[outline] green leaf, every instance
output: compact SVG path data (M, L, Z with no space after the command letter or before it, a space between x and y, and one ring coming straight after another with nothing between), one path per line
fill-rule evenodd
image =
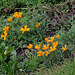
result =
M2 54L0 54L0 58L1 64L1 70L4 72L8 71L7 70L7 66L2 56Z
M5 46L1 46L0 49L0 53L4 53L5 48L3 47Z
M7 54L11 54L14 50L14 47L8 47L7 50Z

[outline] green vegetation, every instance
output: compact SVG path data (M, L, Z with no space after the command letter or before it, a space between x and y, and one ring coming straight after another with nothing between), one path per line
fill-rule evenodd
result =
M55 64L52 68L51 66L50 69L44 69L42 68L39 73L31 73L31 75L74 75L75 73L75 64L74 66L75 62L73 60L72 62L67 60L65 61L67 62L64 61L63 65L59 66Z
M74 75L75 73L75 50L75 29L74 12L75 12L73 7L74 5L74 1L64 0L1 0L0 3L0 75ZM54 47L56 49L51 49L51 52L48 53L47 52L50 50L50 47L53 47L53 43L54 42L58 42L58 46ZM48 50L44 50L42 49L44 45L46 45L49 44L49 46ZM51 41L51 38L53 35L54 39L53 42L51 42L47 42L45 39L46 38L50 39L48 41ZM33 47L29 48L28 47L29 43L33 45ZM41 44L40 47L35 48L35 46ZM59 34L60 38L55 37ZM5 29L5 26L7 26L9 27ZM41 53L39 53L37 53L41 51L43 52ZM64 47L67 45L67 48ZM65 49L62 49L63 46ZM44 52L45 52L43 55L42 53ZM24 33L21 32L25 31L24 32ZM27 29L26 27L27 24ZM15 16L17 17L14 17ZM47 56L46 54L47 53Z

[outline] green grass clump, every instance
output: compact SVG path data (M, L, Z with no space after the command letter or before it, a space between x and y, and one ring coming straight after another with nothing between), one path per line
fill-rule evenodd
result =
M75 64L74 66L75 61L73 60L74 61L67 61L69 60L64 61L64 63L60 66L56 65L52 67L50 65L50 69L45 69L43 70L42 68L38 74L37 72L36 75L74 75L75 73ZM35 73L31 73L31 75L35 74Z

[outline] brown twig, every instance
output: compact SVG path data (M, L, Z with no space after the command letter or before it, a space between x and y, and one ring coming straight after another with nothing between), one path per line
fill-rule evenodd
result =
M17 9L31 9L29 8L14 8Z
M50 12L56 11L54 10L58 7L62 7L69 4L70 3L74 3L74 0L70 0L72 1L67 1L63 3L57 5L52 9L49 8L43 5L42 6L43 8Z

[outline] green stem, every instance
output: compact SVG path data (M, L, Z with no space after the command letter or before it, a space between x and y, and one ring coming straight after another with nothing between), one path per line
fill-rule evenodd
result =
M38 30L37 28L37 32L43 41L43 39L41 35Z

